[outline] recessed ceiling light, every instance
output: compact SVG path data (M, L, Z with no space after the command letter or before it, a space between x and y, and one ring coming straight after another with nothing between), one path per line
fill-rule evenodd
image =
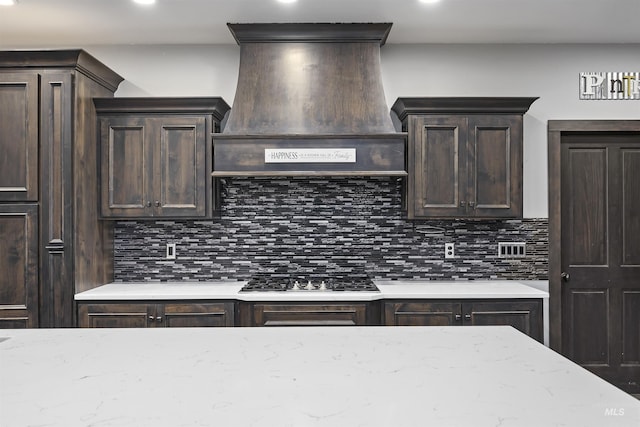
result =
M278 0L278 2L283 3L294 3L298 1L296 0Z
M17 4L17 0L0 0L0 5L5 6L11 6Z
M421 3L430 4L437 3L441 1L439 0L419 0Z
M146 5L150 5L155 3L155 0L134 0L135 3Z

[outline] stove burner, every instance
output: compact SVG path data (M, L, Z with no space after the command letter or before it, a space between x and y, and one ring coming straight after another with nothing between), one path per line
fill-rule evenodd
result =
M241 290L241 292L295 291L333 291L356 292L379 292L378 288L368 276L364 275L332 275L325 278L311 279L307 277L278 273L260 273L253 276Z

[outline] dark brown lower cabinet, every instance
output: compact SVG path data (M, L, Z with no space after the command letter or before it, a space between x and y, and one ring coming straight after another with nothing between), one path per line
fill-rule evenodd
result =
M532 299L510 299L506 300L418 300L384 301L384 324L388 326L444 326L467 325L471 326L484 325L508 325L513 327L541 342L543 341L542 300Z
M239 309L240 321L240 326L362 326L379 324L379 310L376 303L362 302L317 302L312 303L292 302L260 302L258 303L240 303Z
M117 328L170 327L227 327L235 325L235 302L191 302L187 303L177 302L159 302L155 303L143 302L100 302L98 303L78 303L78 322L80 327L98 328L102 327Z

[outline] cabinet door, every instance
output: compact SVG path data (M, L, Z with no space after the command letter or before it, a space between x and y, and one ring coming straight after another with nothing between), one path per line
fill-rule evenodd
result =
M542 304L541 300L508 300L504 301L481 301L464 303L462 308L465 325L506 325L511 326L539 341L543 341L542 308Z
M152 131L148 123L138 117L111 117L100 119L101 161L101 213L103 217L143 217L151 214L152 202L147 196L151 191L149 178L151 174L152 160L147 145L147 141Z
M172 117L170 118L153 119L154 128L153 139L150 143L154 157L153 183L154 187L153 193L154 216L163 217L200 217L205 216L207 199L206 195L207 181L212 179L207 175L206 165L207 141L205 133L206 127L205 117Z
M404 302L386 302L384 314L386 326L451 326L461 323L461 304L448 301L408 301Z
M467 138L467 122L464 117L452 116L411 116L409 124L410 144L409 153L413 158L409 160L414 172L410 177L408 191L409 195L408 212L409 218L428 217L448 217L464 215L466 210L467 170L466 144Z
M101 327L114 328L136 328L147 327L149 318L155 314L155 306L142 303L135 303L131 304L125 303L79 303L78 308L78 322L80 327L101 328Z
M39 75L34 73L0 73L0 154L0 201L38 201L38 165L39 135L38 131L39 87Z
M0 328L29 328L38 326L38 206L34 204L13 205L0 205Z
M468 202L470 215L478 217L518 217L522 215L522 116L504 116L481 115L468 117L468 138L469 190Z
M155 326L178 327L227 327L234 326L234 303L168 303L158 306L157 315L164 320L162 324L158 323Z
M293 303L289 304L267 303L258 303L250 305L252 312L252 323L244 326L357 326L362 326L367 325L367 304L329 304Z

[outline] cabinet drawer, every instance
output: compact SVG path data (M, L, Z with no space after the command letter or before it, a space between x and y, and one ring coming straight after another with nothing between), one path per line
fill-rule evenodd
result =
M362 326L368 324L368 303L250 303L243 306L241 315L243 326Z
M234 326L234 303L169 303L162 306L162 314L164 321L166 327L219 327Z

